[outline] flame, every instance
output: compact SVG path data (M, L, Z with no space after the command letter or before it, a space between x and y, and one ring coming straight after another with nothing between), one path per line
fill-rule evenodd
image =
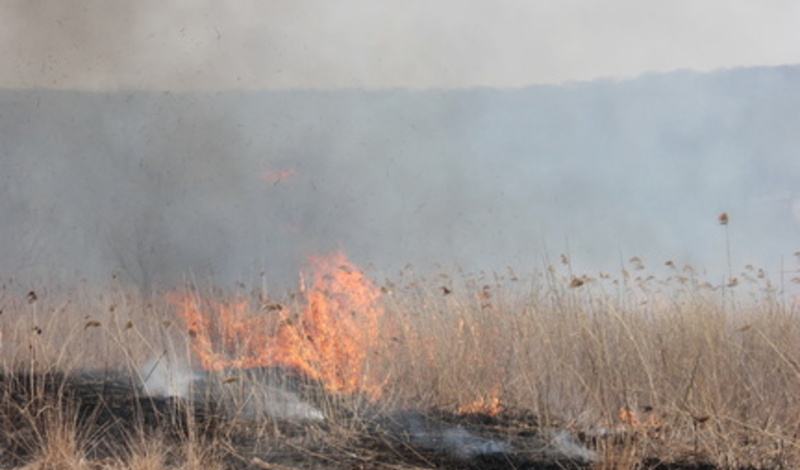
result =
M457 413L462 414L483 414L491 416L499 415L503 410L503 406L499 397L500 393L500 388L494 388L489 394L481 396L474 401L458 408Z
M659 437L662 426L662 422L656 414L650 409L646 410L643 414L628 408L624 407L620 409L619 419L628 427L635 432L642 433L655 438Z
M267 319L254 315L249 302L244 299L235 299L231 301L218 301L201 298L195 294L185 292L169 294L166 300L179 307L177 314L183 319L192 342L192 347L199 359L203 368L207 370L218 371L228 368L249 368L269 365L262 359L269 354L270 338Z
M366 368L368 356L377 348L380 321L385 311L378 301L381 294L380 289L371 282L341 253L335 253L326 257L317 257L310 260L315 266L312 284L306 295L307 303L299 322L287 324L278 331L276 358L280 363L300 369L311 377L322 381L330 391L347 394L362 392L375 397L380 396L382 382L371 377Z
M177 314L182 318L192 340L192 347L205 369L217 371L228 368L243 368L281 366L298 369L313 379L320 380L330 392L345 394L363 393L372 398L379 398L383 382L368 367L369 358L376 348L384 309L379 302L381 291L355 266L341 252L325 256L312 258L311 288L305 286L305 278L301 276L301 291L304 295L304 309L298 314L287 307L259 312L245 298L226 301L205 300L194 294L171 294L167 300L178 306Z
M267 169L263 170L261 174L261 178L264 182L275 185L279 183L284 180L288 179L295 175L296 171L297 170L289 168L291 169L275 170Z

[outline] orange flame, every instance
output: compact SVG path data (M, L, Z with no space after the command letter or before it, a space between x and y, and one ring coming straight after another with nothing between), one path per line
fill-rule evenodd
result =
M623 407L620 411L619 419L633 431L642 433L654 438L659 437L662 426L662 422L656 414L650 409L645 410L643 414L631 409Z
M489 394L481 396L476 400L468 404L462 406L458 408L457 413L462 414L483 414L491 416L499 415L503 410L503 406L499 397L500 393L500 388L494 388Z
M205 369L218 371L227 368L243 368L281 366L296 368L313 379L320 380L330 392L345 394L363 393L373 398L380 397L382 381L368 369L368 358L376 347L384 308L379 304L380 290L340 252L328 256L311 258L313 269L311 289L300 286L305 295L305 307L298 317L288 308L282 308L275 314L254 311L247 300L237 299L227 302L200 299L196 294L173 294L167 299L179 307L177 313L183 320L192 339L192 347Z
M263 358L268 354L270 342L267 325L264 319L253 315L248 300L218 301L208 300L187 292L188 293L172 293L167 296L167 300L179 307L178 314L184 321L192 341L192 347L206 370L218 371L228 368L247 368L268 365L263 363Z
M372 283L341 253L335 253L326 257L311 258L315 267L312 288L306 294L307 304L304 312L297 324L288 324L278 331L276 360L283 364L299 368L313 378L323 381L330 391L347 394L364 392L374 397L380 396L382 381L372 378L366 369L368 356L377 345L380 321L385 309L378 303L381 291Z
M291 169L275 170L265 169L261 174L261 178L264 182L269 183L275 185L279 183L284 180L291 178L296 173L295 169Z

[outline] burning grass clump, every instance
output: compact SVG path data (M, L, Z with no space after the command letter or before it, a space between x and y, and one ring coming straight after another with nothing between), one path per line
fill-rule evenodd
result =
M411 468L415 466L514 468L548 464L586 468L794 468L800 463L800 408L794 392L800 388L800 313L786 290L775 289L764 272L748 266L732 282L710 283L692 267L666 262L666 276L650 275L642 260L634 257L620 274L575 275L569 260L530 275L508 273L472 276L448 273L422 279L403 272L380 283L339 254L316 260L297 292L281 294L259 290L186 287L147 295L117 287L99 292L1 291L2 416L0 465L6 468L24 466L79 468L97 465L116 468Z

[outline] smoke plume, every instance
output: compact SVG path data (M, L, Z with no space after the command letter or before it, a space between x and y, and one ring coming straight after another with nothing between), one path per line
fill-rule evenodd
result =
M111 282L115 279L147 287L176 285L187 279L211 280L227 285L235 281L282 280L292 285L307 256L342 249L358 263L388 274L410 262L425 271L439 264L476 271L506 268L537 269L568 251L579 270L619 269L621 261L637 255L652 267L670 260L722 273L726 265L725 234L715 217L728 211L732 265L792 269L800 222L797 218L798 138L798 67L744 69L706 74L683 72L620 82L608 81L507 90L478 89L446 92L381 91L176 93L134 91L101 93L45 90L2 90L0 96L2 218L0 256L5 276L32 282L40 280Z

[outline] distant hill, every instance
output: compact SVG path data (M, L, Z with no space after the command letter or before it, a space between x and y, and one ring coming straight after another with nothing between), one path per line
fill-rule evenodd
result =
M453 91L285 91L194 93L131 91L100 93L42 90L0 90L0 263L5 277L104 280L114 275L145 285L178 282L189 272L226 281L248 277L264 269L277 278L291 278L306 255L341 248L360 263L373 263L378 270L390 271L409 262L424 267L436 262L473 269L493 269L511 265L527 271L569 249L578 269L618 269L621 259L637 255L660 266L667 258L719 270L725 263L724 234L715 217L724 210L731 214L730 232L734 265L750 264L794 267L791 253L800 249L800 65L649 75L626 81L603 81L510 89L473 89Z

